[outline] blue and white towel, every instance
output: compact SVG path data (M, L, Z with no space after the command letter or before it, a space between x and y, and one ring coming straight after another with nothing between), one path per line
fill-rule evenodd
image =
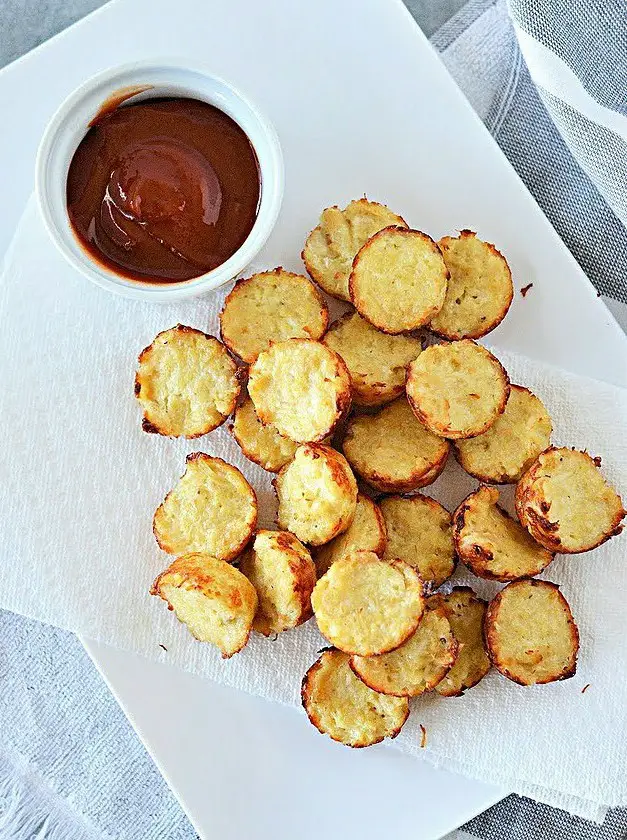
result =
M623 0L511 0L509 11L502 0L472 0L431 38L448 68L569 248L622 324L627 325L627 6ZM0 839L7 840L191 840L197 837L75 637L60 630L0 612ZM627 812L611 811L602 828L519 797L510 797L467 825L457 836L502 840L619 840L627 835ZM407 0L410 10L416 11L420 0Z
M509 8L503 0L472 0L431 39L449 70L559 234L599 292L610 301L610 308L624 317L627 308L613 305L614 300L627 304L627 6L624 0L510 0Z

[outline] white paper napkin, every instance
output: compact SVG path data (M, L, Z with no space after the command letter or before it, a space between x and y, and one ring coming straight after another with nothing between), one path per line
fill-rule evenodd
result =
M246 460L224 428L194 442L174 441L143 433L132 387L137 354L159 331L180 321L215 334L223 294L179 305L151 305L116 298L74 274L52 247L31 202L6 258L0 289L0 355L2 444L0 448L0 606L211 678L276 701L299 706L300 679L324 643L313 621L272 641L255 636L242 653L225 662L211 646L196 642L159 599L147 595L152 580L168 563L170 558L158 549L151 532L152 513L184 469L185 454L196 449L218 455L237 465L255 486L260 500L260 526L273 526L275 503L268 474ZM394 746L444 766L598 820L608 806L627 806L627 746L626 543L624 535L585 555L558 558L543 576L560 584L581 631L581 648L577 675L571 681L522 689L493 672L462 698L422 697L413 702L413 713ZM627 497L627 394L622 390L497 351L514 382L527 385L543 399L555 422L554 440L602 455L604 473ZM451 459L443 476L426 491L451 509L476 485ZM475 579L461 569L454 582L469 582L487 598L500 586ZM427 748L421 750L421 723L427 731Z

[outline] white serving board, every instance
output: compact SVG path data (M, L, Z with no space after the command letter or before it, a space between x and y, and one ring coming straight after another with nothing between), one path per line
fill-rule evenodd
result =
M510 260L517 288L535 283L524 301L517 293L510 315L491 337L491 342L584 374L625 385L625 337L435 55L399 0L264 0L117 0L0 72L1 154L10 164L3 174L4 201L0 206L0 253L4 252L32 185L34 156L44 124L63 97L88 76L112 64L143 58L174 56L205 62L211 71L232 81L259 104L277 127L286 159L286 196L280 220L259 261L302 270L298 256L304 235L325 205L345 202L363 193L386 203L435 236L468 226L497 243ZM450 774L381 746L368 751L349 751L318 736L298 714L171 668L86 641L86 647L203 838L274 840L291 837L296 824L300 838L360 836L361 840L399 833L423 840L435 840L500 799L506 791ZM372 790L383 807L363 807ZM163 727L163 720L176 721L176 727Z

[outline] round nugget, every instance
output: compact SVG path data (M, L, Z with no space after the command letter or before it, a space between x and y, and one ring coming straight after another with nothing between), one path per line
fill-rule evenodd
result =
M549 446L552 429L552 422L541 400L526 388L516 385L510 385L510 393L505 409L486 432L475 437L454 442L456 457L464 470L483 482L504 484L516 482L539 455Z
M445 338L453 340L468 338L476 339L490 332L503 320L511 304L513 296L513 286L510 268L504 257L492 244L482 241L471 230L461 230L459 237L443 237L438 244L450 275L444 306L431 321L430 329Z
M244 361L250 364L255 361L260 352L267 349L271 343L296 338L320 339L325 333L328 323L328 310L326 304L313 284L306 277L285 271L280 267L271 271L255 274L249 278L239 280L226 298L220 317L221 337L225 344Z
M357 551L335 562L317 582L312 595L312 607L321 633L337 648L347 653L370 656L387 652L400 646L416 629L424 611L424 601L422 581L414 569L401 561L385 562L372 552Z
M277 519L279 527L292 532L303 542L317 546L328 542L349 527L355 514L357 501L357 485L353 474L345 458L329 446L321 444L309 444L298 447L292 461L282 468L274 482L279 504Z
M214 644L221 650L223 657L227 658L240 651L247 643L257 607L257 594L254 587L240 571L224 561L203 553L190 553L176 559L153 583L150 594L160 596L197 640Z
M294 535L285 531L259 530L251 548L242 556L240 568L256 589L259 603L252 628L266 636L299 626L312 616L311 594L316 581L316 571L310 553Z
M260 354L250 369L248 391L261 423L274 425L279 433L297 442L318 442L329 436L348 411L351 403L351 389L349 373L344 362L339 355L319 342L303 339L292 339L272 345Z
M454 539L458 556L478 577L505 582L537 575L553 560L554 554L546 550L530 537L527 531L498 504L499 494L498 489L482 486L468 496L459 506L454 514Z
M321 216L319 225L308 235L302 254L302 258L308 272L314 281L331 296L344 300L349 301L348 281L354 257L368 239L383 228L393 225L401 227L407 227L404 220L384 206L364 198L351 202L343 211L335 206L324 210Z
M235 410L233 423L229 428L246 457L266 470L272 472L277 472L293 458L297 445L294 441L281 435L272 425L263 425L256 414L252 401L248 398Z
M154 514L153 531L160 547L168 553L179 554L194 552L206 553L223 560L232 560L242 551L254 533L257 522L257 501L255 492L239 470L221 459L201 452L196 452L187 456L185 472Z
M349 421L342 446L349 463L362 479L375 488L384 492L408 492L433 483L443 470L449 453L450 444L442 438L431 433L415 416L405 398L400 398L372 415L355 415Z
M372 236L355 257L349 280L349 289L353 305L363 317L383 332L394 334L412 331L428 323L441 309L445 300L448 278L448 272L439 248L431 238L422 232L398 227L389 227Z
M515 492L516 509L520 520L534 539L550 551L565 553L580 553L594 548L622 531L621 522L626 513L619 495L604 479L599 469L601 459L573 449L551 447L542 453L519 481Z
M174 437L194 438L206 434L222 424L234 409L241 387L237 366L222 343L213 337L190 327L179 325L158 334L152 343L141 352L138 358L139 365L135 378L135 395L141 404L144 414L142 424L144 431Z
M352 656L350 660L350 668L372 689L385 694L399 696L418 696L434 688L446 675L456 660L458 653L458 645L443 610L433 610L425 613L416 630L405 643L395 650L381 655L368 657Z
M508 584L490 603L485 618L485 637L492 664L507 678L522 685L543 684L572 677L575 673L579 642L579 634L569 606L556 584L542 580L525 579Z
M328 543L318 548L314 555L314 559L318 576L322 576L334 562L356 551L371 551L379 556L383 555L386 543L386 530L384 520L378 505L369 497L359 493L357 497L357 504L355 514L351 523L346 531Z
M474 437L486 431L504 411L510 391L509 379L506 372L500 363L487 349L473 341L465 339L457 342L430 346L415 360L409 365L406 387L408 399L418 419L435 434L451 439Z
M486 602L476 596L472 589L465 587L454 587L449 595L438 593L427 599L427 609L443 610L449 622L459 646L458 656L452 667L436 687L434 691L443 696L460 696L468 689L476 685L490 670L491 662L486 650L483 635L483 624L487 606Z
M420 494L409 497L391 496L380 500L380 507L385 521L388 539L383 558L387 560L400 559L417 569L422 581L432 589L436 589L453 574L456 565L451 514L435 500Z
M341 651L331 649L323 652L319 659L308 670L302 682L301 696L303 705L310 721L321 733L329 735L333 740L355 748L373 745L387 737L394 738L399 733L409 714L409 703L406 697L394 697L373 691L352 672L349 663L349 656Z
M403 394L405 387L406 369L409 363L419 355L422 348L421 341L417 338L405 335L389 335L378 330L356 312L349 312L334 322L323 339L323 343L339 354L345 360L351 379L353 400L357 405L368 406L376 406L384 404Z

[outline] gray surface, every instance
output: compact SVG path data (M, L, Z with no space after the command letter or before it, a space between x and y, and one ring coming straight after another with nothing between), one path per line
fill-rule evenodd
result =
M4 66L48 39L103 4L103 0L0 0L0 66Z
M428 38L455 14L456 14L467 0L404 0L406 5Z

